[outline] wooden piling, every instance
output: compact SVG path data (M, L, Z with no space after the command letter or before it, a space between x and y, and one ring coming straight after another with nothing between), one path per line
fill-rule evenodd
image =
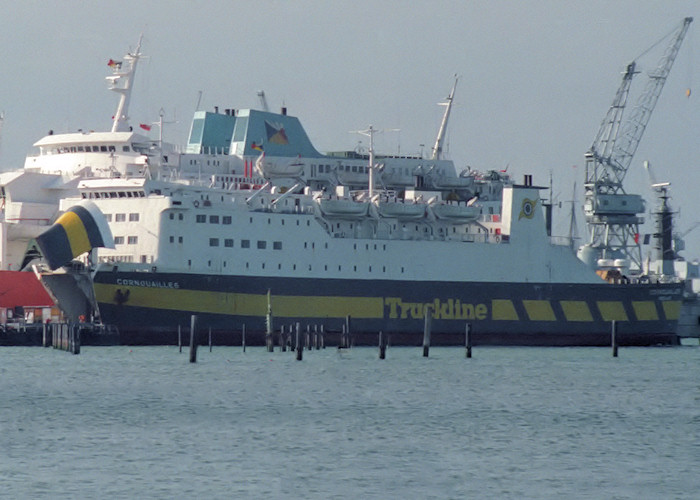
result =
M242 349L245 354L246 348L246 327L244 323L242 326Z
M347 315L346 318L345 323L346 327L345 331L346 335L346 342L345 347L349 348L352 347L351 321L351 315Z
M209 351L212 352L212 330L210 326L208 329L208 337Z
M325 342L324 327L323 323L320 327L320 340L321 346L324 350L325 348Z
M81 346L81 339L80 324L73 324L73 331L71 351L70 352L75 355L80 354Z
M285 334L284 325L281 326L281 327L279 339L279 343L282 352L286 352L287 348L287 340Z
M44 322L42 325L42 346L47 348L48 344L48 325Z
M196 327L197 315L191 315L190 338L190 354L189 359L190 363L196 363L197 359L197 352L196 331Z
M381 330L379 333L379 358L380 360L384 360L386 356L386 344L383 333Z
M69 324L67 334L67 351L72 353L73 351L74 340L75 334L75 325L73 324Z
M423 350L423 357L429 357L429 352L431 340L432 316L432 309L430 306L426 306L424 310L425 321L424 322Z
M300 340L300 324L296 322L296 359L297 361L301 361L303 357L303 345Z
M611 329L611 337L612 353L613 357L618 357L618 346L616 336L617 325L615 320L612 320Z
M182 339L181 330L181 326L182 325L178 324L178 343L179 351L181 354L182 350Z
M272 337L273 329L273 319L271 301L271 291L272 290L268 289L267 294L267 304L266 327L266 340L267 352L274 352L274 342Z
M466 358L471 358L472 356L472 342L471 335L472 325L468 323L466 324L465 333Z

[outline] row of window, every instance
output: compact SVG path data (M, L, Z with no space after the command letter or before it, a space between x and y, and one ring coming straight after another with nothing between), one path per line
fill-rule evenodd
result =
M221 224L228 225L232 224L232 216L209 215L209 223L214 224L219 224L221 219ZM207 216L204 214L196 214L196 223L207 223ZM169 218L173 219L173 214L169 214L172 216ZM180 214L180 220L182 220L182 214Z
M216 247L220 246L220 238L209 238L209 247ZM234 247L234 239L223 239L224 247L230 248ZM262 250L267 248L267 241L261 240L257 240L257 248ZM242 239L240 242L240 248L250 248L250 240L246 239ZM282 250L282 241L274 241L272 245L273 250ZM171 238L171 242L173 242L172 237Z
M58 154L82 152L116 152L117 148L115 145L81 145L77 146L63 147L57 148L53 148L46 154ZM130 152L131 150L130 145L123 145L121 148L122 152Z
M143 198L146 196L144 191L110 191L108 192L91 192L87 193L83 192L82 195L83 198L100 199L127 198Z
M127 214L123 213L114 214L114 222L125 222ZM138 222L140 219L140 213L128 213L128 220L131 222ZM108 222L112 222L112 214L104 214L104 215Z
M374 269L371 265L367 267L367 272L379 272L377 265ZM305 270L306 271L313 271L313 266L309 263ZM358 272L358 265L352 265L352 272ZM387 273L387 266L381 266L381 273ZM260 263L260 269L266 269L268 264L264 263ZM343 266L338 264L337 269L338 273L343 271ZM245 267L248 271L251 267L250 262L246 262ZM296 272L297 269L297 264L292 264L291 269ZM277 263L277 270L282 270L282 263ZM207 266L212 268L212 261L208 259ZM405 269L402 265L400 269L401 274L405 273ZM329 266L324 264L324 271L329 271ZM192 267L192 261L191 258L188 262L188 267ZM223 267L227 267L227 260L222 262ZM347 270L351 266L346 266Z
M138 243L138 236L128 236L127 239L127 244L132 245L134 245ZM124 244L125 240L125 236L116 236L115 235L114 240L115 245L119 245Z

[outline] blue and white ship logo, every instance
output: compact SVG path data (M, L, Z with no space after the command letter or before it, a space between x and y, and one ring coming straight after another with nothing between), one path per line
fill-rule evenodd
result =
M522 203L521 210L519 215L518 220L522 219L524 217L530 219L532 219L534 215L535 209L538 200L532 200L525 198Z

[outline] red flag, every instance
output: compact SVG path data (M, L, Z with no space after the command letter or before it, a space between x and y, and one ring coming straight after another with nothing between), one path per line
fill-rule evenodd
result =
M635 233L634 238L635 244L639 244L640 235L639 233Z
M152 130L151 129L151 126L146 124L140 124L140 127L145 130L148 131Z

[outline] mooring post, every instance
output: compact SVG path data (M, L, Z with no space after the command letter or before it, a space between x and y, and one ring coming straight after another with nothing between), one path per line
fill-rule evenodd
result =
M287 341L286 341L284 325L282 325L280 331L279 342L281 349L282 352L286 352L287 348Z
M386 343L383 335L383 331L380 330L379 335L379 358L380 360L384 360L386 356Z
M297 321L296 326L296 359L297 361L301 361L303 357L303 345L300 340L300 325Z
M272 290L268 289L267 294L267 304L266 327L266 340L267 352L274 352L274 344L272 336L273 328L273 318L271 302L271 291Z
M324 350L325 348L324 327L324 326L322 323L320 326L320 340L321 346Z
M212 352L212 332L211 325L208 329L208 335L209 347L209 351Z
M76 355L80 354L81 348L81 329L80 324L76 324L75 326L75 330L73 340L73 349L71 352Z
M68 325L67 336L67 347L66 351L73 353L74 326L74 324L70 324Z
M181 330L181 326L182 325L178 324L178 343L179 351L181 354L182 350L182 341Z
M196 363L197 359L197 352L196 331L196 327L197 315L191 315L190 338L190 358L189 356L190 363Z
M612 353L613 357L618 357L618 346L616 336L617 325L615 320L612 320L611 329L611 337Z
M244 354L246 350L246 327L244 323L242 326L242 347Z
M466 325L465 334L466 356L466 358L471 358L472 356L472 342L471 335L472 325L468 323Z
M426 306L424 310L425 319L424 324L423 349L423 357L429 357L429 352L431 340L432 312L432 308L430 306Z
M48 340L47 335L47 324L44 322L43 321L42 328L42 345L43 347L47 347Z
M351 332L351 315L347 315L346 318L346 330L345 328L346 336L346 343L345 347L349 348L352 347Z

